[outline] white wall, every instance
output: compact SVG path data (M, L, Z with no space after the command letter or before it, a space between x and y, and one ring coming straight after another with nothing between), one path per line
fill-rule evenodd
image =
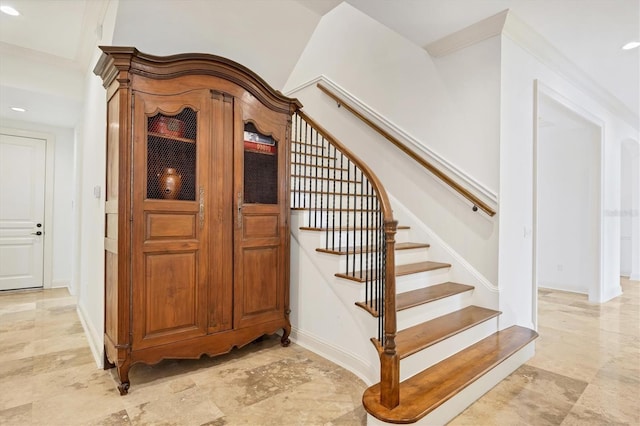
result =
M501 284L501 308L505 322L531 326L535 323L533 280L533 243L532 239L533 215L533 165L534 83L536 79L565 99L602 123L603 133L602 161L604 166L602 204L603 211L620 209L620 140L627 138L637 139L638 131L624 121L615 113L597 101L584 90L579 89L556 70L554 65L546 64L529 50L522 48L515 40L513 35L502 35L502 82L500 168L500 223L499 280ZM604 214L601 226L602 233L601 260L602 285L597 290L596 298L592 301L603 302L620 294L619 275L620 223L618 218Z
M73 129L50 126L21 121L1 119L0 126L10 128L50 134L54 136L54 169L53 200L53 225L44 232L50 232L53 238L52 251L52 287L70 286L72 277L72 257L70 249L73 239L73 193L72 189L74 185L73 174L73 168L74 136ZM70 288L70 292L74 293L74 289Z
M540 287L551 288L588 294L599 282L599 264L600 180L600 129L585 122L581 127L568 129L559 127L555 124L538 129L537 196L537 245L538 249L537 266L537 280Z
M143 52L156 55L164 55L191 52L211 53L231 59L251 69L277 89L281 88L320 18L320 16L297 2L290 0L189 0L139 0L120 2L113 40L114 45L134 46Z
M286 93L322 75L343 88L360 102L387 119L460 169L471 178L490 188L497 187L500 50L500 39L495 37L435 61L422 49L347 4L343 3L323 17L285 86ZM300 98L307 113L325 127L366 162L381 179L387 189L492 283L497 284L497 219L473 212L469 206L422 168L347 112L336 108L335 103L313 86L292 93ZM477 74L469 71L474 67L478 69Z
M443 99L429 94L429 102L448 106L446 121L447 125L446 133L442 139L427 134L424 139L426 143L432 145L439 151L438 145L445 144L441 151L445 158L456 163L459 167L485 186L493 193L497 195L499 178L500 96L500 37L496 36L441 57L432 59L437 71L437 76L429 77L444 87Z
M286 92L322 74L339 84L364 103L483 185L496 193L498 184L497 164L499 125L500 39L495 37L442 58L432 59L426 51L346 3L342 3L323 17L285 86Z
M77 267L74 271L74 276L78 281L77 285L79 289L78 310L89 339L90 346L99 366L103 361L104 305L104 197L106 150L106 91L103 87L101 79L93 74L92 70L101 53L96 47L94 57L85 78L85 95L82 119L76 129L76 135L78 139L78 146L74 154L76 165L76 186L74 190L78 197L76 230L79 236L79 245L74 254L78 259ZM110 44L119 1L111 1L103 23L103 37L98 44ZM101 198L94 197L94 186L101 186Z

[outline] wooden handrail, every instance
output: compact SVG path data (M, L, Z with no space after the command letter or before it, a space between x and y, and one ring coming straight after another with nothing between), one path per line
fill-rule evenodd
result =
M382 136L388 140L410 157L461 195L472 203L475 212L478 208L488 215L492 217L497 213L493 209L468 190L459 184L421 156L366 117L325 86L318 82L317 86L320 90L336 101L341 106L342 106Z

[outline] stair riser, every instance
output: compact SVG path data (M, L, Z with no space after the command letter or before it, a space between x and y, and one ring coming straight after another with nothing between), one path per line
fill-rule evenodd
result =
M435 270L396 277L396 293L409 292L407 291L416 290L425 287L450 281L450 276L449 272L450 268L443 268Z
M405 380L452 355L494 333L498 331L498 319L495 317L464 331L457 334L401 360L400 365L400 381Z
M351 209L358 209L373 210L376 205L375 200L371 197L363 197L355 195L335 195L326 193L327 187L324 188L325 193L317 193L314 191L322 189L318 186L317 188L313 185L309 188L299 188L303 190L315 192L293 192L291 197L296 206L308 208L329 209L327 208L341 207Z
M426 248L417 249L397 250L396 249L395 254L396 265L401 265L428 261L428 252ZM347 262L347 255L340 255L338 265L340 272L344 272ZM360 254L355 254L355 270L367 269L360 267ZM350 271L353 266L354 261L348 260ZM363 257L366 255L363 252ZM353 257L352 253L350 256Z
M429 260L428 248L418 248L414 249L395 250L395 265L404 265L414 263L424 262Z
M468 291L463 293L458 294L428 303L403 310L397 312L397 329L399 331L436 318L464 308L472 305L472 291Z
M319 243L318 248L326 248L328 243L328 247L338 247L347 245L347 241L349 246L358 246L373 241L373 231L362 231L358 230L356 231L343 231L327 232L323 231L319 232L321 238ZM395 235L396 241L408 241L409 237L409 229L402 229L397 231L396 236ZM365 234L369 234L368 241Z
M376 213L372 212L369 214L352 211L337 211L310 211L305 216L305 226L318 227L350 227L354 226L361 227L369 227L376 226Z
M292 165L292 170L296 170L299 164L305 164L317 166L336 167L336 160L333 158L329 158L317 156L307 153L292 153L291 160Z
M338 168L317 167L313 165L292 165L291 172L292 175L304 176L311 179L315 179L324 177L333 180L349 180L359 182L363 182L361 173L356 174L353 170L347 170L346 167L340 167L338 164Z
M313 177L302 177L291 176L291 187L294 192L298 189L311 190L318 190L322 192L351 193L361 192L361 184L352 182L342 182L331 180L320 180Z

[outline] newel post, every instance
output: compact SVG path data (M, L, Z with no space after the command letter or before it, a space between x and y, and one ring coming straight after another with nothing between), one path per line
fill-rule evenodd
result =
M384 345L383 350L380 356L381 364L381 378L380 382L381 388L381 404L388 409L392 409L399 405L399 380L400 376L399 365L399 359L396 350L396 346L395 339L397 330L396 311L396 299L395 268L386 267L386 265L395 265L395 236L397 228L397 221L394 220L390 221L385 221L385 244L386 248L385 271L384 308Z

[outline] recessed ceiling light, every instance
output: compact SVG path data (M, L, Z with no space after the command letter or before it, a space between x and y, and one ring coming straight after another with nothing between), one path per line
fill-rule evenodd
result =
M7 5L2 5L4 6L0 6L0 11L1 11L6 14L12 16L19 16L20 14L17 10L12 7Z
M19 107L11 107L11 110L18 112L26 112L27 110L25 108Z
M623 50L630 50L636 48L640 46L640 42L638 41L633 41L628 43L623 46L622 47Z

